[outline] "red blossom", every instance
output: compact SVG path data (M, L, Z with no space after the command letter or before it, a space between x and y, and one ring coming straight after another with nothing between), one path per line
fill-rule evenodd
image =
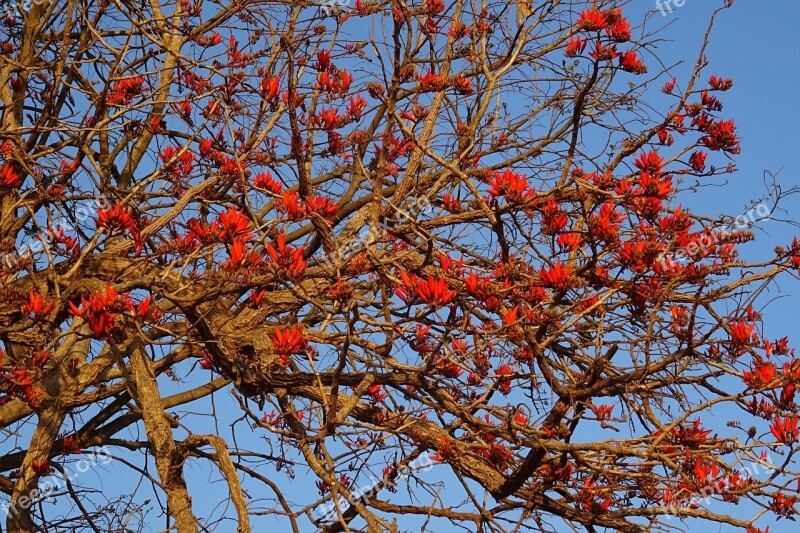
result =
M271 172L269 171L256 175L253 181L253 185L257 188L265 189L274 194L279 194L283 187L282 183L273 178Z
M749 345L758 342L758 336L756 332L754 334L755 324L749 324L742 320L738 320L730 323L731 339L731 344L737 347Z
M734 154L740 153L741 147L735 133L735 123L732 121L721 121L717 122L713 122L704 129L708 135L702 138L701 141L707 148L713 151L722 151Z
M610 61L614 59L619 56L619 53L617 52L616 45L610 46L605 46L598 40L595 44L595 49L590 53L590 57L591 57L596 61Z
M759 363L752 371L743 371L743 378L744 382L749 388L756 389L762 388L772 383L776 372L776 366L772 363Z
M581 246L582 240L582 236L578 233L569 232L571 233L564 233L558 236L556 242L560 249L566 251L571 251L575 250Z
M591 9L582 11L577 21L577 26L586 31L599 31L604 29L607 25L607 19L604 13L596 9Z
M707 153L702 151L695 151L690 158L690 164L693 170L700 172L704 172L706 165L705 160L706 162Z
M733 85L733 79L723 79L716 76L712 75L709 80L709 84L713 90L726 91L730 89Z
M800 433L798 426L798 417L795 415L787 415L782 419L777 415L770 426L770 430L777 440L783 444L790 445L796 442Z
M35 318L34 319L49 315L55 306L55 302L45 305L44 301L44 297L40 294L34 292L33 289L30 289L28 299L22 306L22 312L25 317Z
M429 69L424 75L418 77L418 81L421 91L430 91L437 92L442 90L447 87L447 77L441 74L436 74Z
M347 113L351 120L357 120L361 115L367 104L367 103L360 94L359 95L351 96L349 100L350 104L347 109Z
M306 201L307 212L312 213L316 213L320 215L324 218L331 218L336 214L338 207L334 201L327 197L319 195L316 195Z
M303 256L303 247L296 248L286 245L285 234L281 233L277 238L276 245L269 243L266 246L266 251L279 270L285 273L292 280L299 281L303 276L307 267L307 264Z
M631 34L630 22L625 19L619 19L609 25L606 29L608 35L618 42L626 42L630 40Z
M290 221L298 221L304 219L306 216L306 206L300 203L299 194L295 191L285 191L277 201L276 206L278 210L287 214Z
M302 326L297 324L287 327L282 327L276 328L270 337L276 355L278 355L281 363L284 367L288 365L289 357L308 348L308 340L304 335Z
M416 293L422 302L435 307L439 307L448 304L456 294L456 290L451 290L450 284L444 278L435 278L429 275L426 280L418 280L416 287Z
M603 421L610 420L614 407L613 405L601 404L603 405L596 405L592 404L591 408L598 420Z
M14 168L11 164L7 163L0 169L0 187L13 188L17 188L22 184L23 178Z
M231 207L226 211L220 214L218 218L219 224L222 229L222 233L223 237L232 241L240 239L247 240L251 237L250 231L250 222L244 214L235 207Z
M568 42L565 51L565 55L568 57L576 57L583 53L587 45L587 41L583 39L579 36L573 36Z
M98 228L104 228L111 232L117 229L125 230L135 237L137 233L136 224L133 219L132 212L124 207L119 202L108 208L99 208L95 220Z
M325 50L320 50L317 54L317 64L314 66L321 71L328 70L331 64L331 56L329 51Z
M677 82L677 78L673 76L673 79L665 83L662 87L662 91L666 94L672 94Z
M51 471L51 467L49 461L46 459L37 459L32 462L31 468L37 476L41 476L48 475Z
M522 203L528 200L535 194L534 190L529 188L527 181L527 175L516 173L507 168L502 172L495 172L489 182L489 194L495 197L503 196L509 203Z
M569 266L561 263L558 259L557 262L551 266L539 270L539 275L542 282L545 286L557 288L567 288L570 283L572 274Z
M63 438L61 449L62 447L62 454L66 455L75 454L81 454L81 447L78 439L76 435L70 435Z
M137 76L116 81L109 92L106 96L106 103L110 105L119 106L129 105L133 102L133 98L141 94L146 90L145 80L143 76Z
M637 74L642 74L647 72L647 68L643 61L635 51L625 51L619 57L619 64L622 69Z
M127 294L120 294L107 283L104 292L91 293L88 299L82 296L80 308L73 303L69 302L70 309L75 316L83 318L89 325L94 336L98 338L109 338L115 330L116 320L118 314L132 311L133 303Z

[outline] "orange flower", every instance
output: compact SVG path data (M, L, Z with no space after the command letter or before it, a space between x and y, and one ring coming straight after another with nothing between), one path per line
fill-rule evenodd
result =
M284 366L288 365L289 356L304 350L308 347L308 342L303 333L302 328L298 323L286 328L276 328L270 338L274 348L275 352L279 357L280 361Z
M42 294L35 293L31 288L29 291L29 298L22 306L22 313L27 317L35 318L48 315L54 308L56 304L52 303L45 305Z
M12 165L6 163L0 170L0 186L4 187L15 188L20 186L22 182L22 176L17 173L14 169Z
M426 280L419 280L416 289L417 294L421 300L425 303L435 307L445 305L451 301L456 294L456 290L452 290L449 284L445 279L439 278L434 278L429 275Z
M776 438L780 442L787 445L790 445L797 441L798 435L800 432L798 429L798 417L795 415L787 415L782 419L777 415L770 426L770 431Z
M606 15L602 12L596 9L582 11L578 19L577 24L580 28L586 31L599 31L604 29L607 25Z
M562 264L559 259L553 266L539 270L539 275L542 282L545 286L557 288L565 288L568 286L571 279L571 270L569 266Z

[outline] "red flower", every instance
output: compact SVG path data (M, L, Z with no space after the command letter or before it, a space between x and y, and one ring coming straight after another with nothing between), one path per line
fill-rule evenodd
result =
M239 239L246 240L251 237L249 230L250 226L250 222L243 213L234 207L231 207L228 211L221 213L218 218L219 223L223 230L223 236L233 241Z
M418 81L421 91L435 91L437 92L443 90L447 85L446 77L443 75L433 73L430 69L424 75L418 77Z
M285 212L291 221L298 221L304 219L306 215L306 211L305 206L300 204L299 194L295 191L285 191L277 201L276 207L280 212Z
M286 328L276 328L270 337L275 353L279 356L280 362L283 366L288 366L289 356L307 349L308 345L308 339L304 336L302 328L298 323Z
M733 85L733 79L722 79L712 75L709 80L709 84L713 90L726 91L730 89Z
M640 171L655 174L659 174L664 166L664 159L660 157L657 151L655 150L649 152L643 152L638 159L635 160L634 164Z
M274 179L269 171L256 175L253 183L256 188L260 188L265 189L269 191L274 194L278 194L282 189L282 183Z
M753 371L743 371L743 382L750 388L755 389L759 389L770 384L773 380L775 376L776 368L773 363L761 363L756 366Z
M350 105L347 109L347 113L349 117L353 120L357 120L360 116L367 104L367 103L360 94L358 95L350 97Z
M587 41L578 36L573 36L568 42L565 51L565 55L568 57L575 57L581 54L585 49L587 45Z
M671 94L673 91L675 87L677 82L677 77L672 77L674 78L670 81L665 83L662 87L662 91L666 94Z
M330 130L338 127L339 123L339 116L336 110L332 107L327 109L323 109L319 112L318 116L314 117L314 122L319 126L324 124L325 128Z
M331 218L336 214L338 207L336 203L328 197L317 195L305 201L308 213L316 213L320 215L324 218Z
M776 438L780 442L787 445L790 445L797 441L798 435L800 432L798 429L798 417L794 415L787 415L782 420L779 416L775 418L770 426L770 431Z
M462 255L457 262L450 255L443 253L438 253L438 260L443 271L452 276L461 276L463 272L463 263L464 259Z
M519 306L518 305L504 312L501 318L502 322L504 326L510 326L516 323L518 319Z
M708 148L713 151L723 151L735 154L740 153L741 149L738 139L735 134L735 123L732 121L720 121L709 124L706 128L707 136L701 138L701 142Z
M452 290L449 284L445 279L439 278L434 278L429 275L426 280L418 280L416 287L417 294L423 302L434 307L443 306L450 302L456 294L456 290Z
M754 334L755 324L746 324L743 320L733 321L730 325L731 335L731 343L735 346L743 346L758 342L758 335Z
M599 40L595 44L595 50L589 54L596 61L610 61L614 59L619 56L619 54L616 49L616 46L607 46L603 45Z
M272 102L276 101L280 93L280 82L277 76L272 77L268 76L261 81L260 90L262 97L268 101Z
M571 280L571 270L569 266L561 263L560 258L553 266L539 270L539 275L542 282L545 286L557 288L568 288Z
M370 397L371 395L371 400L373 403L377 403L381 401L387 397L387 393L383 392L383 387L380 385L373 385L369 387L367 392Z
M337 88L339 93L344 94L348 92L352 81L352 77L346 70L342 70L338 80Z
M422 12L430 16L434 16L439 14L444 11L446 7L444 0L425 0L423 7Z
M34 318L48 315L54 308L56 304L52 303L45 305L44 302L43 295L36 293L30 288L28 301L25 302L22 306L22 312L24 316Z
M697 151L692 154L689 161L692 169L698 172L704 172L706 165L705 160L706 162L707 153L702 151Z
M32 462L31 467L37 476L48 475L51 469L48 459L38 459Z
M460 39L468 35L471 30L471 26L466 25L462 23L458 20L454 20L448 32L449 37L455 40Z
M73 314L86 320L94 336L100 338L108 338L114 331L116 319L119 313L127 312L133 310L133 303L127 294L120 294L110 285L106 284L104 293L95 293L90 295L88 300L82 296L80 309L74 303L68 302Z
M488 449L482 449L478 452L488 460L495 468L504 473L509 467L508 462L513 456L513 452L506 449L504 444L491 443Z
M581 29L588 31L599 31L603 29L607 26L607 22L606 15L602 12L596 9L582 11L578 19L577 24Z
M340 278L338 278L335 286L328 289L333 299L342 303L345 303L352 298L354 291L353 285Z
M507 168L501 173L496 171L488 183L491 187L487 190L493 197L504 196L507 201L511 203L523 203L535 194L534 190L529 188L527 181L527 176L515 173Z
M303 256L303 247L295 248L286 245L285 238L285 234L278 235L276 246L270 243L266 244L266 250L268 254L280 270L284 272L290 279L295 280L301 279L306 270L307 264Z
M472 86L472 80L462 75L458 75L453 82L454 87L456 91L463 95L469 95L473 93L474 89Z
M613 405L602 404L604 405L592 405L591 407L598 420L603 421L609 420L613 411L614 407Z
M71 454L81 454L81 449L80 444L76 435L71 435L64 438L62 442L62 453L66 455Z
M635 194L657 198L664 199L673 191L671 177L658 174L652 174L642 170L638 182L640 188L635 191Z
M571 251L575 250L580 246L582 242L582 236L578 233L563 233L557 238L556 242L560 249L564 251Z
M137 76L116 81L106 97L106 103L110 105L120 106L132 103L134 97L140 95L146 88L144 76Z
M484 300L496 292L490 277L479 277L475 272L471 272L463 279L466 291L472 296L480 300Z
M17 173L14 169L12 165L6 163L0 170L0 186L5 187L11 188L15 188L20 186L23 180L22 176Z
M797 498L795 497L784 496L782 493L778 493L774 498L773 502L770 505L770 509L779 516L790 518L795 513L794 506L797 502Z
M618 42L625 42L629 41L631 37L630 24L626 19L619 19L606 28L607 34Z
M320 50L317 55L317 61L316 68L321 71L328 70L331 60L330 52L326 50Z
M212 140L207 138L204 139L199 142L199 151L200 155L204 158L208 156L213 152L212 147Z
M547 235L554 235L564 229L569 222L569 218L567 214L563 212L558 203L554 199L549 198L545 205L541 208L542 218L542 223L541 232Z
M100 208L97 213L98 215L95 219L98 228L104 228L110 231L117 229L127 230L132 236L137 236L136 225L133 219L131 211L124 209L118 201L110 208Z
M619 63L621 68L629 72L640 74L647 72L647 67L635 51L626 51L620 55Z

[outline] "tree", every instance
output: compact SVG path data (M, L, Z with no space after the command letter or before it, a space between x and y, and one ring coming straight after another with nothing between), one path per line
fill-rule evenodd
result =
M758 516L793 519L800 475L791 469L798 440L796 393L800 364L787 339L764 339L756 306L765 287L800 267L798 240L753 263L740 258L736 247L754 236L732 219L712 220L694 215L678 204L687 191L736 170L731 158L741 150L733 122L722 113L722 94L733 82L708 73L703 46L689 76L678 79L658 62L649 25L628 19L616 2L377 2L357 0L352 7L297 2L102 2L55 0L6 14L2 22L0 188L2 263L0 426L10 450L0 457L0 487L8 497L6 531L126 531L158 524L183 532L256 528L257 522L292 531L399 531L412 526L487 531L535 530L646 531L679 527L675 516L736 526L754 533ZM197 468L225 486L223 501L208 501L206 489L186 482ZM76 460L115 477L68 476ZM114 497L99 492L113 479L134 479ZM753 203L752 212L764 217L775 206ZM742 422L725 425L718 420L726 411ZM729 504L749 500L748 517Z

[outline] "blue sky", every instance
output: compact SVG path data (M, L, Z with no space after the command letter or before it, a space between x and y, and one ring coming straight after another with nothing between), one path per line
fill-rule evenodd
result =
M784 190L800 185L800 151L796 131L800 118L800 109L796 100L800 83L800 63L796 55L800 50L800 35L797 30L797 21L800 16L800 3L795 0L774 0L767 2L737 0L732 8L725 11L718 17L707 54L709 65L707 72L734 79L734 88L720 96L725 105L723 115L735 119L743 151L735 160L739 171L730 176L725 186L707 189L682 197L681 201L700 214L711 216L722 214L737 216L744 213L747 202L765 194L764 171L779 173L778 180ZM670 59L688 61L687 68L694 63L711 11L722 4L722 0L686 0L685 5L664 16L656 10L652 22L666 24L663 35L667 40L661 43L657 52L667 64ZM784 277L779 288L783 298L773 302L763 310L768 336L792 335L796 326L795 307L800 288L799 281ZM741 248L746 257L764 257L777 245L787 245L800 230L778 221L763 222L755 242ZM788 213L776 212L776 218L800 220L800 196L788 197L781 205ZM655 10L655 0L637 0L626 11Z

